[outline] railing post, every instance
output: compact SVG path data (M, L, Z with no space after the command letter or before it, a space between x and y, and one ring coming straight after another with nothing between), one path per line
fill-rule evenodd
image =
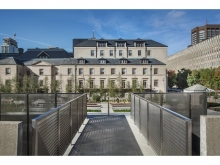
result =
M163 153L163 111L161 106L160 111L160 154L162 157Z
M35 120L34 124L32 123L34 126L34 128L32 128L33 137L32 144L32 155L33 155L37 156L38 154L38 128L36 120Z
M58 109L58 155L60 155L60 109Z
M27 119L26 123L27 121L27 155L31 154L29 152L29 95L27 92L26 97L26 105Z
M81 109L82 113L82 124L85 124L83 123L84 121L84 117L83 113L84 115L83 110L83 96L81 96L81 98L82 102L81 100L82 105Z
M1 120L1 114L2 116L1 109L1 102L2 104L1 99L1 92L0 94L0 122Z
M55 93L55 109L57 106L57 93Z
M109 103L110 105L109 100L109 95L108 98L108 118L109 116L109 105L110 107Z

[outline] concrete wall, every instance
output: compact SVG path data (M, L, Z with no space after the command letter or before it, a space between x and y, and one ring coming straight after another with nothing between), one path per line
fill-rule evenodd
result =
M215 156L220 155L220 120L220 116L209 115L205 116L204 115L200 116L200 155L203 156Z
M22 134L23 136L22 122L12 121L0 121L0 156L11 156L22 155L22 141L23 139Z

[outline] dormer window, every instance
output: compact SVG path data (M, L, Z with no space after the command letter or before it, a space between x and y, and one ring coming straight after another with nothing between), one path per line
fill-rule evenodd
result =
M140 63L144 64L148 64L148 59L144 59L140 61L142 62Z
M78 64L85 64L85 59L78 59Z
M136 42L136 47L144 47L144 43L142 42Z
M42 59L46 58L50 58L50 56L45 52L43 51L37 55L37 58L44 58Z
M127 64L127 59L121 59L120 62L122 64Z
M106 47L106 42L98 42L98 47Z
M125 46L125 42L117 42L117 47L124 47Z
M100 59L100 64L106 64L106 60L102 59L101 61Z

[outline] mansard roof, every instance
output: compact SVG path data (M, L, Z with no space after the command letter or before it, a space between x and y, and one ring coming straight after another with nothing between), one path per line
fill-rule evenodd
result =
M49 63L53 65L73 65L78 64L77 59L70 58L68 59L45 59L42 61ZM148 64L144 64L140 63L141 58L133 58L131 59L127 59L127 64L125 65L151 65L167 65L162 62L158 60L153 58L148 58L149 62ZM100 64L100 63L99 59L95 58L86 58L85 60L85 64L79 64L82 65L102 65L104 64ZM106 58L107 63L105 65L121 65L120 60L122 59L118 58L116 59L110 58ZM31 65L37 62L39 62L39 59L35 59L29 60L21 59L21 62L23 62L25 66L26 65Z
M149 47L167 47L167 45L162 44L153 40L145 39L139 39L141 38L135 39L106 39L100 38L102 39L73 39L73 46L76 47L96 47L96 42L101 41L106 41L108 43L108 47L113 47L115 46L115 42L120 41L124 41L128 44L125 44L129 47L134 47L134 42L141 41L145 42L146 46Z
M2 57L4 58L0 58L0 65L23 65L23 62L16 58L12 57L4 57L6 58Z
M19 58L22 59L31 59L38 58L41 53L45 53L49 58L70 58L69 53L67 52L63 49L56 48L42 49L37 48L33 49L27 49L27 51L22 54L21 54Z

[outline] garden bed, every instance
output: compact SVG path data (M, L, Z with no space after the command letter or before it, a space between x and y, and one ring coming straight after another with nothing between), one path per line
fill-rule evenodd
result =
M116 110L112 110L115 112L130 112L130 109L114 109Z
M87 109L87 112L101 112L101 110L97 109L91 110L93 109Z

